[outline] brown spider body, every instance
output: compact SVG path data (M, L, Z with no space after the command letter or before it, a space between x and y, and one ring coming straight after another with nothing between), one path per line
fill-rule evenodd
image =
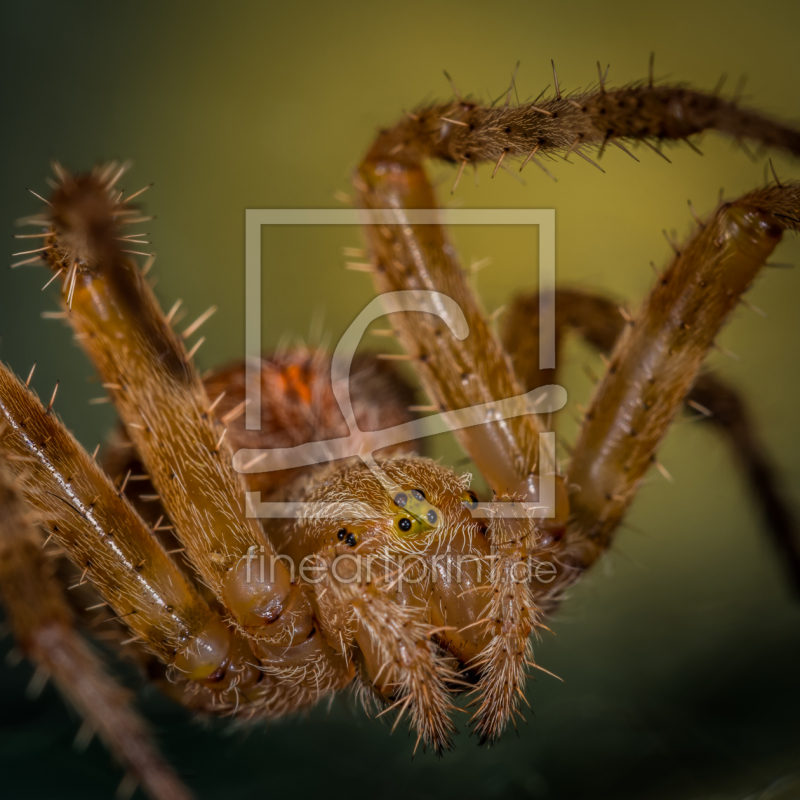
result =
M519 713L526 671L536 667L529 636L609 545L673 419L687 400L719 416L749 471L777 543L795 572L799 565L793 526L734 393L701 371L704 355L785 231L799 227L800 191L797 183L767 187L720 206L675 253L634 321L605 300L576 292L557 293L557 335L574 327L611 358L589 408L568 468L554 477L555 499L546 519L530 518L519 504L539 498L542 419L530 413L460 429L456 435L506 512L482 511L469 480L402 445L380 453L376 471L357 460L268 472L233 468L238 450L283 448L346 436L347 427L332 394L327 355L300 351L264 360L261 370L262 424L258 432L244 428L245 372L238 365L200 379L183 344L197 326L176 335L129 250L138 240L122 232L140 216L115 188L121 172L111 167L75 177L61 170L47 213L29 221L42 229L40 256L61 281L65 317L102 378L125 427L104 462L115 485L58 420L6 367L0 365L0 486L7 511L0 526L0 585L17 638L29 656L49 671L154 798L186 796L145 739L140 724L81 641L72 613L37 546L37 523L70 559L82 586L112 610L127 647L171 697L202 712L273 718L312 704L355 682L381 705L410 720L419 740L440 750L450 744L454 696L468 687L476 693L472 721L482 740L494 740ZM459 340L447 314L394 313L392 324L430 399L431 409L458 410L516 396L556 381L537 361L537 298L519 298L500 338L488 323L441 225L415 225L406 212L437 207L423 161L434 157L460 165L523 160L522 166L551 150L581 155L585 146L684 139L709 128L800 154L800 133L719 97L651 83L562 97L518 106L486 108L462 99L421 109L380 134L353 177L359 206L388 212L385 224L365 228L377 291L436 291L456 301L470 332ZM362 357L350 373L354 412L361 431L377 431L411 420L412 391L384 362ZM245 503L245 488L277 502L310 502L313 513L297 518L256 520ZM87 683L105 699L97 710L86 700Z

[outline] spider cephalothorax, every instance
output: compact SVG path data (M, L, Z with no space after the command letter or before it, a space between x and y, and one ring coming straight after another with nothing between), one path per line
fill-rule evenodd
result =
M330 356L307 348L275 354L260 363L261 428L244 426L248 371L239 364L200 378L185 345L208 314L178 333L160 309L142 267L132 258L146 242L126 228L145 219L116 186L125 168L113 164L76 177L57 165L55 191L44 213L26 220L38 230L23 237L36 243L20 264L43 260L60 282L64 318L92 360L122 419L102 470L52 412L6 368L0 365L0 585L16 635L28 655L48 671L155 799L188 796L149 744L137 719L78 633L98 608L124 648L172 698L199 712L269 719L303 708L350 685L410 722L420 740L440 751L450 744L457 694L473 691L471 723L483 741L494 740L520 712L526 671L536 667L530 637L573 584L607 549L673 419L687 401L728 434L748 471L771 532L796 580L800 569L794 526L736 393L700 368L721 327L787 229L800 227L800 184L776 182L716 208L674 254L635 319L608 300L578 291L556 291L555 348L571 328L610 356L567 466L544 470L546 421L535 414L489 415L456 434L492 492L482 503L465 476L423 457L409 441L369 456L257 471L264 453L347 437L351 421L364 435L410 422L420 413L485 408L554 383L554 371L538 363L540 297L521 297L512 305L501 338L489 325L438 219L419 225L416 210L437 208L423 162L430 157L458 164L456 183L466 165L492 161L495 172L517 158L525 165L552 151L583 156L585 148L642 141L652 147L712 129L800 154L800 133L712 94L650 82L607 90L603 76L596 90L545 100L490 108L464 98L419 109L380 134L353 176L357 202L365 212L381 212L380 224L365 226L368 263L379 293L413 290L438 298L435 313L391 313L393 329L429 398L429 406L413 406L414 390L387 363L369 355L354 360L350 376L353 418L345 421L333 395ZM53 541L59 572L73 575L68 600L37 544ZM303 513L257 515L246 498L248 489L277 508L303 507ZM548 480L553 489L543 517L530 513ZM239 451L258 452L237 472L234 457ZM469 335L454 336L456 313Z

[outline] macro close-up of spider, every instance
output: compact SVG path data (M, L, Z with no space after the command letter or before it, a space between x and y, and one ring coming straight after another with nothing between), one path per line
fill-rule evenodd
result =
M12 270L3 281L3 297L24 297L34 270L44 287L42 310L87 357L96 376L93 402L105 416L105 441L92 451L60 416L60 381L50 390L36 388L36 369L0 362L0 596L12 642L11 659L31 662L34 689L50 681L81 719L81 739L96 735L116 759L121 794L140 792L154 800L212 796L182 759L174 766L126 685L146 683L159 691L157 718L169 704L198 720L225 719L235 734L247 729L251 762L261 735L281 738L284 721L351 694L371 739L408 729L410 757L455 759L463 730L494 756L524 723L540 724L537 694L525 683L563 680L549 659L572 595L608 561L641 488L655 476L674 481L659 454L674 423L690 419L725 443L756 521L742 534L764 550L767 580L788 595L800 593L800 541L792 494L746 394L706 361L737 308L755 308L746 295L763 271L783 272L779 244L800 229L800 183L769 159L800 156L800 127L760 110L754 99L660 77L653 55L642 79L615 84L602 64L581 90L568 91L554 61L548 64L548 88L520 97L517 73L496 97L480 100L447 75L449 99L422 101L376 132L339 194L362 223L359 241L344 248L345 267L370 279L381 310L367 296L357 341L310 336L209 365L198 361L216 305L191 317L156 281L176 267L155 257L149 200L162 189L127 185L148 163L105 160L86 170L55 160L45 189L32 183L36 206L17 222ZM483 264L462 262L446 221L467 181L514 174L548 181L562 162L605 171L609 153L642 167L697 145L703 135L732 141L755 160L765 179L696 211L686 236L665 232L670 252L641 298L577 282L510 287L506 305L489 314L477 280ZM584 369L593 386L585 405L572 402L560 384L575 341L600 362ZM264 320L280 305L279 280L265 282ZM328 268L322 263L293 268L309 286ZM440 451L427 438L449 430L459 449ZM259 766L267 776L279 763L267 746ZM627 596L616 614L635 616L636 597ZM35 337L42 320L31 320L15 337ZM716 505L709 499L703 525L715 525ZM384 347L355 351L362 335ZM567 695L585 672L576 671L562 690ZM657 239L657 220L641 234ZM698 617L716 613L698 602ZM540 255L548 233L539 226Z

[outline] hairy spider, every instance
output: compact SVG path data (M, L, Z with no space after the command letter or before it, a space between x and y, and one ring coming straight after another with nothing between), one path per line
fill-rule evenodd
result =
M46 407L7 367L0 365L0 588L19 647L56 683L153 799L191 796L153 748L142 723L83 636L96 614L119 634L117 642L169 696L199 712L267 720L309 706L353 683L364 699L409 720L420 741L439 751L450 746L454 697L467 689L475 694L470 722L483 741L493 741L519 713L527 668L539 669L529 640L574 582L607 550L673 419L686 402L729 435L752 483L776 546L798 582L800 566L793 520L775 487L772 471L735 391L701 369L706 352L786 230L800 227L800 184L775 182L717 207L676 251L634 319L607 299L578 291L556 292L556 344L571 328L608 356L606 373L598 384L568 464L548 475L539 444L545 418L529 412L489 416L455 432L492 491L494 502L481 502L464 476L415 453L413 442L385 448L377 460L338 457L326 464L265 471L245 451L283 449L345 437L352 428L340 409L329 355L309 348L263 358L256 373L262 395L260 429L246 426L247 369L239 364L200 378L184 345L207 315L178 335L157 304L143 268L133 260L142 237L123 231L145 218L116 187L124 168L113 164L76 176L55 164L56 181L45 211L24 221L36 228L19 264L43 261L61 286L62 316L93 362L123 422L100 467L53 413L55 393ZM713 94L646 81L611 90L602 78L591 91L556 96L520 105L484 106L465 98L419 108L379 134L352 179L360 208L384 214L382 224L365 226L369 264L378 292L428 292L439 301L423 310L391 313L393 328L431 401L415 408L412 390L387 361L367 355L354 360L349 377L353 419L363 435L411 422L420 411L452 412L501 402L554 383L554 370L539 367L539 296L517 298L498 337L481 311L441 224L416 224L412 210L437 207L423 164L437 158L457 165L456 186L465 166L491 162L496 170L517 158L523 166L553 152L590 158L584 150L640 141L654 149L710 129L800 155L800 132ZM306 513L258 519L246 500L246 489L274 502L305 503ZM538 502L546 517L528 512ZM553 491L542 501L546 477ZM469 335L454 334L465 321Z

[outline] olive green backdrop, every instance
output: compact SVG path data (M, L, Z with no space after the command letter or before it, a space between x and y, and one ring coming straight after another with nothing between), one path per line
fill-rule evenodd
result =
M244 209L340 207L334 198L376 129L424 99L449 96L445 68L463 91L494 98L504 90L519 58L519 99L537 95L552 79L548 62L554 57L563 89L594 82L597 59L611 64L610 80L618 84L645 76L650 51L656 52L656 75L712 89L726 72L729 93L746 73L746 101L781 117L800 120L799 7L789 2L555 3L406 2L388 3L4 3L1 18L0 214L9 254L13 220L38 206L25 187L41 190L53 156L75 170L109 158L130 158L137 164L123 183L129 189L156 182L143 199L150 213L158 296L166 307L180 296L193 316L217 303L199 359L203 368L243 356ZM445 758L412 753L414 739L365 717L347 697L289 721L243 733L223 724L200 725L146 689L139 696L165 751L202 799L305 796L615 798L795 797L786 785L800 769L800 605L793 602L725 445L700 425L685 421L672 432L660 455L676 482L650 477L636 506L610 557L571 594L536 656L565 682L540 675L527 692L535 715L489 750L463 734ZM722 138L708 134L701 143L704 158L685 147L670 152L671 165L643 147L638 164L613 147L604 158L605 175L579 159L552 164L558 183L528 165L523 186L503 172L480 171L480 188L465 174L454 201L463 206L556 208L558 280L639 301L654 279L648 263L669 256L662 230L689 231L688 198L703 212L713 207L721 186L730 197L762 182L765 158L754 160ZM800 507L800 417L797 411L800 274L772 269L748 298L768 313L766 320L741 308L720 341L742 360L712 356L713 365L747 393L796 509ZM110 797L121 775L97 742L81 756L71 746L78 724L51 689L35 702L24 697L31 668L0 666L0 797ZM334 340L372 296L368 278L342 270L341 246L360 243L358 230L273 230L264 234L264 347L274 348L283 336L307 338L316 319ZM88 448L104 437L114 421L110 407L86 405L100 391L61 323L39 319L55 303L42 268L0 272L0 356L22 375L37 361L36 388L44 396L61 379L57 409ZM535 286L535 240L509 228L458 232L465 260L493 257L476 282L490 311L519 288ZM574 345L562 361L572 404L586 402L591 386L582 368L603 369L596 356ZM797 241L783 243L776 261L799 261ZM455 171L433 168L447 201ZM779 175L800 177L800 166L776 155ZM452 445L438 443L451 464L461 457Z

